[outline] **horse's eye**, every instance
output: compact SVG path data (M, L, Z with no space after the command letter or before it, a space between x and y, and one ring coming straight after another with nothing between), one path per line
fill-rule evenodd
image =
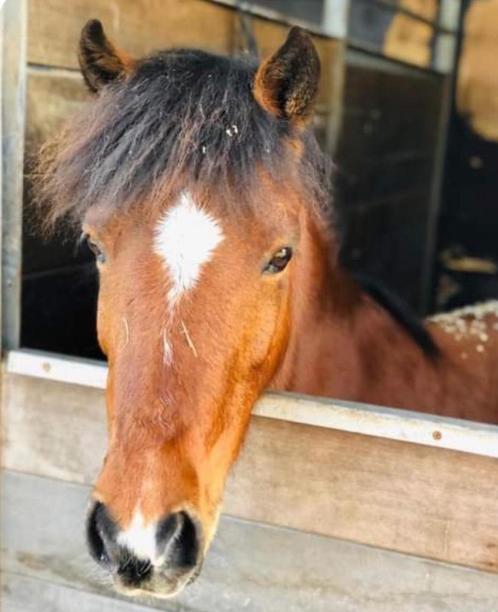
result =
M87 245L90 250L94 255L98 263L104 263L106 259L105 254L103 250L88 234L83 234L82 239Z
M284 247L275 252L274 254L263 270L265 273L274 274L278 273L284 270L290 260L292 256L292 249L289 247Z

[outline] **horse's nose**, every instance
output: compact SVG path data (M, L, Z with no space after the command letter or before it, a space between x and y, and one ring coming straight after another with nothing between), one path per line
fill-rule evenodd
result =
M191 573L199 563L200 549L200 530L195 522L186 511L172 513L157 523L146 525L140 520L134 519L127 530L121 530L114 521L104 504L97 502L89 514L87 525L87 540L90 553L97 562L107 568L124 587L139 587L151 579L154 573L167 577L169 573L177 575Z

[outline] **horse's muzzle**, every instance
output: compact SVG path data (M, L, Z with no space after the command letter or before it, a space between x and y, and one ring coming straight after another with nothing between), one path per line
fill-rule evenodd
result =
M145 595L161 597L170 597L182 590L184 586L193 580L199 572L201 564L201 528L198 522L185 511L175 512L156 523L145 526L132 525L127 531L122 531L112 518L105 505L97 501L91 509L87 521L87 540L90 553L97 563L109 571L113 578L116 589L128 595Z

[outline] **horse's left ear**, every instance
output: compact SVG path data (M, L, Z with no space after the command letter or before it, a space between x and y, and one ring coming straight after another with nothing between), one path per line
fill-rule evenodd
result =
M106 36L101 22L97 20L89 20L83 28L80 37L78 57L83 77L88 87L93 93L97 93L105 85L126 75L133 68L133 60L126 54L115 47Z
M262 63L256 74L253 87L253 94L260 105L266 110L276 116L286 118L298 124L306 122L311 116L316 98L320 75L320 62L317 52L309 35L299 27L293 27L290 31L284 44L275 54Z

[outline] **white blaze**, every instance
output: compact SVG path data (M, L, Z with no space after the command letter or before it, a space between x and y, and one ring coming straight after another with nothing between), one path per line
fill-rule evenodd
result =
M185 191L181 193L177 203L165 213L156 226L154 241L154 250L163 260L171 279L171 287L167 295L173 306L183 292L194 287L199 277L202 266L209 260L214 250L223 239L223 233L217 221L209 214L198 206L189 192Z

